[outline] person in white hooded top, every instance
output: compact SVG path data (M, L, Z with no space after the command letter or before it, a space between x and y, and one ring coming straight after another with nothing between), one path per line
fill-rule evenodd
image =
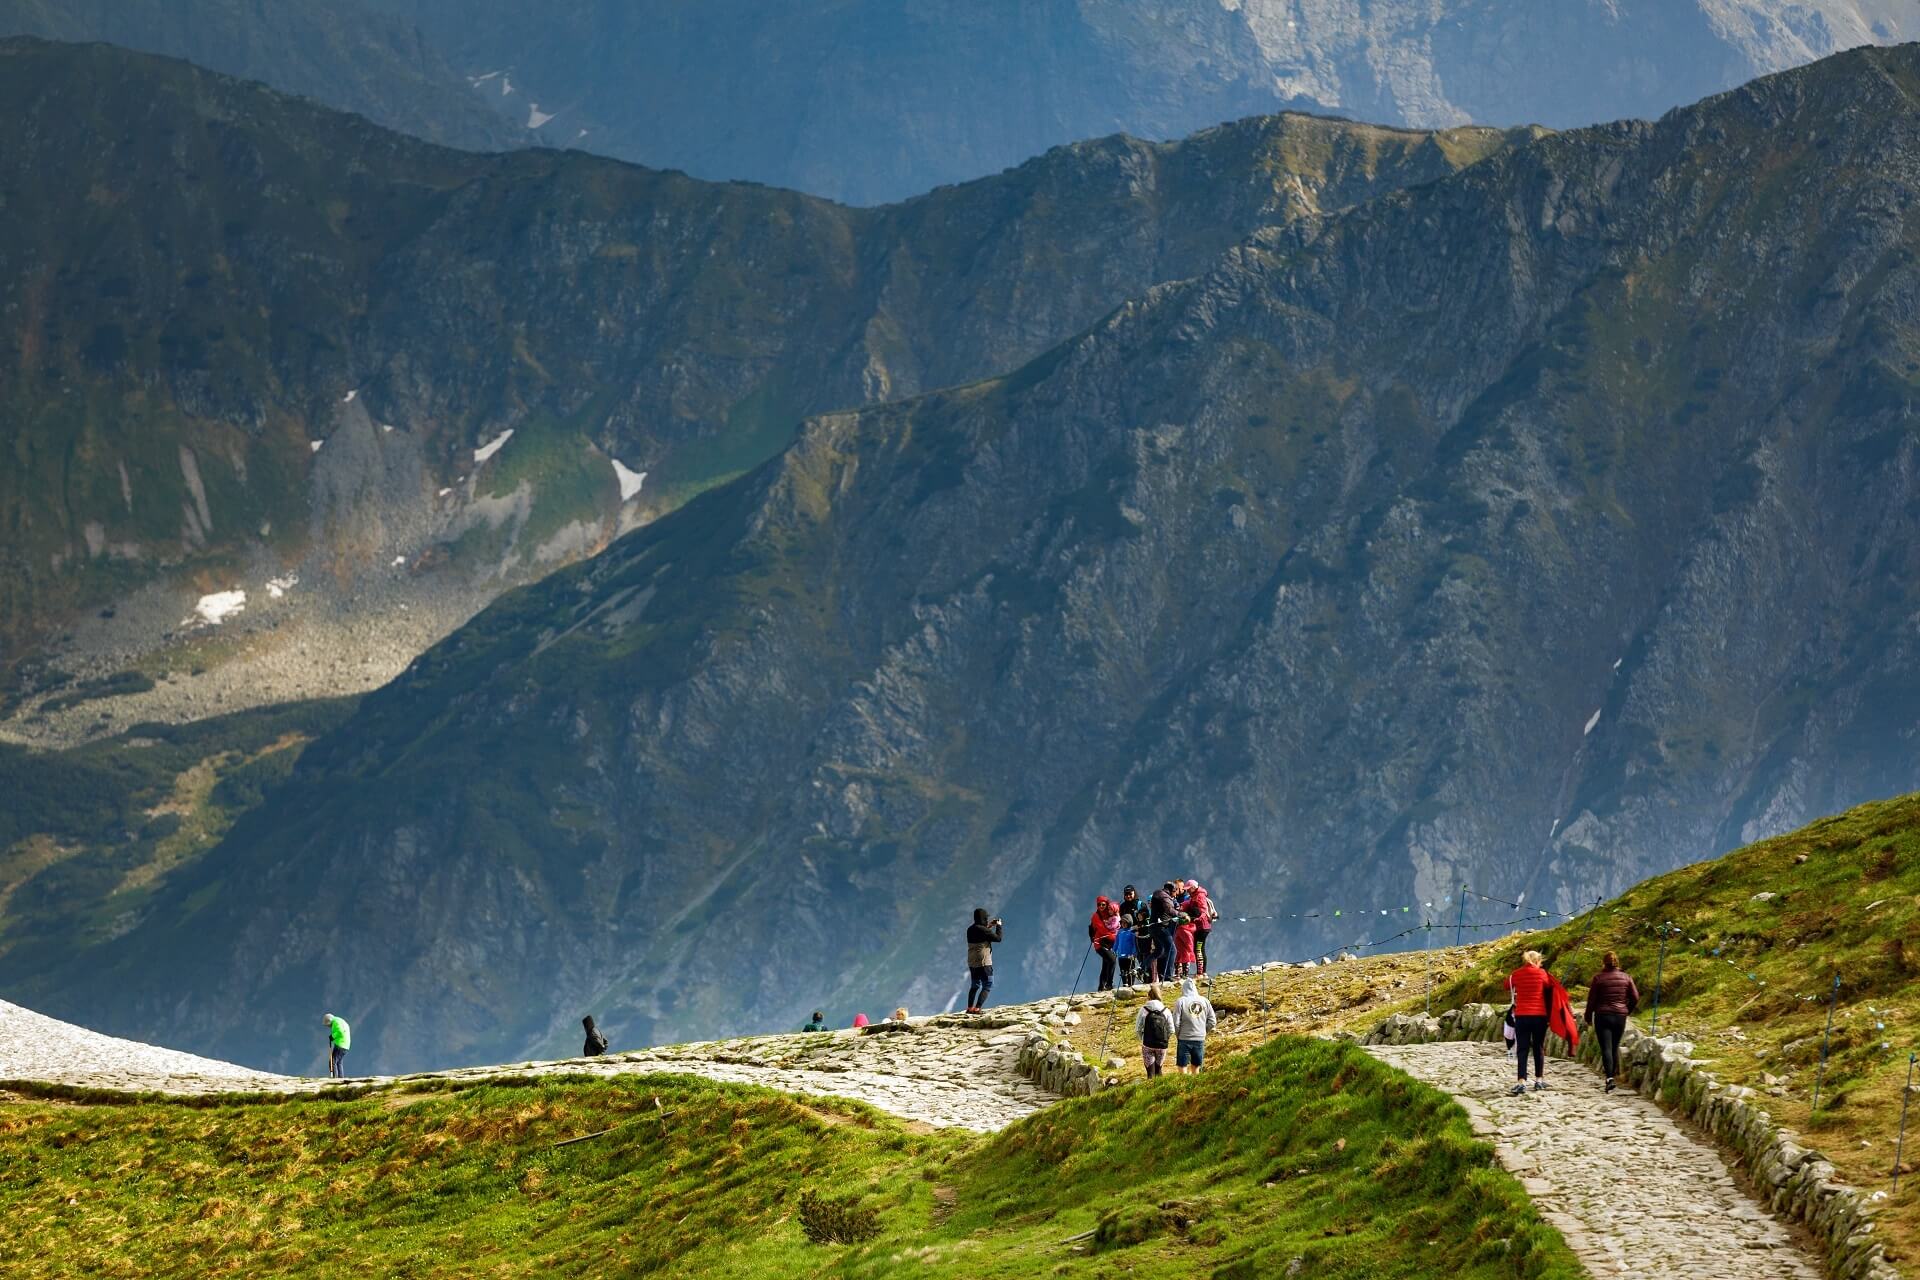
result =
M1182 1074L1195 1074L1201 1069L1206 1037L1217 1025L1216 1012L1208 999L1198 993L1196 980L1189 978L1182 983L1182 993L1174 1008L1177 1047L1176 1068Z

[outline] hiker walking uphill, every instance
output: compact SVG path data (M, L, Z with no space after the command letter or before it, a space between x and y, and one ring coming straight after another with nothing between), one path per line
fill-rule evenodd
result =
M1614 1091L1619 1073L1619 1048L1628 1017L1636 1010L1640 1000L1640 994L1631 976L1620 968L1616 952L1608 951L1604 954L1601 971L1594 976L1589 984L1586 1014L1599 1039L1606 1093Z
M1163 1004L1161 987L1157 983L1150 986L1148 999L1136 1016L1135 1028L1141 1044L1143 1064L1148 1079L1163 1075L1166 1054L1174 1036L1173 1013Z
M992 985L993 945L1003 941L1003 922L997 918L990 919L986 908L976 908L973 913L973 921L966 930L967 954L969 981L967 1013L973 1014L982 1013Z
M347 1021L331 1013L323 1014L329 1037L329 1078L345 1078L344 1058L351 1046L350 1027Z
M1515 1031L1518 1081L1509 1092L1516 1095L1526 1092L1527 1064L1530 1054L1534 1064L1534 1092L1545 1090L1544 1071L1546 1038L1549 1030L1576 1048L1580 1032L1571 1011L1571 1002L1563 985L1543 968L1541 952L1530 950L1524 953L1522 965L1509 976L1508 985L1513 997L1511 1016Z
M1545 1043L1549 1020L1548 976L1541 964L1542 958L1540 952L1530 950L1524 953L1522 965L1510 974L1507 984L1511 994L1518 1081L1510 1092L1517 1095L1526 1092L1529 1054L1534 1059L1535 1092L1545 1089L1544 1075Z
M1208 999L1198 993L1196 979L1188 978L1183 981L1181 997L1175 1005L1176 1066L1181 1074L1196 1074L1202 1069L1206 1037L1217 1025L1216 1012Z

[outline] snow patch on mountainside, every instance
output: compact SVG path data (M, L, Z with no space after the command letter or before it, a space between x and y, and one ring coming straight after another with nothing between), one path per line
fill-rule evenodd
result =
M244 610L247 598L244 590L235 589L203 595L196 604L193 617L206 624L218 625Z
M476 464L484 463L500 450L514 434L514 430L509 428L487 443L475 450L474 457Z
M621 501L628 501L639 494L648 473L644 471L635 471L627 467L619 459L610 459L619 484Z

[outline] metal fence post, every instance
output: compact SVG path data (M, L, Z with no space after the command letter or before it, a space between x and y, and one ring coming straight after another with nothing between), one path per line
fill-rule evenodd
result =
M1658 1029L1664 961L1671 924L1669 922L1660 929L1661 939L1659 957L1656 970L1656 977L1654 989L1652 1021L1650 1034L1657 1037Z
M1828 1046L1840 982L1838 974L1834 976L1825 1031L1823 1037L1819 1067L1809 1113L1817 1111L1820 1094L1824 1078L1824 1071L1828 1058Z
M1920 1055L1910 1051L1906 1087L1903 1089L1901 1115L1893 1172L1893 1193L1897 1195L1901 1170L1907 1118L1908 1104L1913 1091L1913 1080L1916 1057Z
M1463 885L1461 892L1460 904L1456 927L1456 947L1461 946L1461 938L1464 922L1464 918L1467 902L1467 891Z

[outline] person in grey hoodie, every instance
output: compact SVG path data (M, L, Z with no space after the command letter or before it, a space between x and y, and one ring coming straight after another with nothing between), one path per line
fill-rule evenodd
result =
M1157 1078L1163 1074L1166 1053L1174 1031L1173 1014L1162 1001L1162 992L1158 983L1150 985L1149 998L1136 1016L1136 1033L1140 1040L1145 1073L1148 1078Z
M1177 1046L1176 1067L1181 1074L1194 1074L1201 1070L1206 1039L1217 1023L1216 1012L1208 999L1198 993L1196 981L1190 977L1182 983L1182 993L1174 1008Z

